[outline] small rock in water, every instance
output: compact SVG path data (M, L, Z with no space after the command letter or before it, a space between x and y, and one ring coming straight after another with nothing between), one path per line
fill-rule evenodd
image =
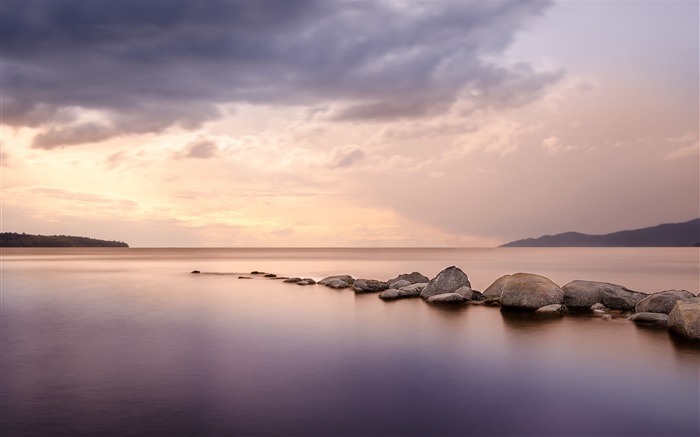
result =
M252 277L248 276L238 276L238 279L252 279Z
M545 306L539 308L534 312L538 313L561 314L568 312L567 311L565 306L560 304L553 304Z
M455 292L451 293L443 293L431 296L427 300L428 303L446 303L444 304L451 303L449 304L458 303L463 303L468 299L465 299L463 295Z
M609 309L605 307L602 303L596 303L590 306L590 310L595 311L609 312Z
M649 324L661 326L666 326L669 318L667 314L652 312L642 312L634 314L627 319L638 324Z
M406 280L398 280L388 284L390 289L399 289L403 287L411 285L412 283Z
M202 273L198 270L194 270L190 273L193 274L199 274Z
M700 340L700 298L696 297L690 299L677 301L669 315L668 326L670 331L676 334L692 340Z
M602 320L608 321L613 320L613 319L612 315L608 314L606 314L602 316Z
M464 286L471 288L471 284L466 273L456 266L451 266L441 271L435 278L434 278L429 281L427 286L422 290L421 295L422 299L427 299L432 296L440 294L452 293Z
M316 281L313 279L309 278L305 278L295 283L298 285L311 285L316 284Z
M324 285L334 289L342 289L350 287L350 284L349 284L343 280L339 279L334 279Z
M352 285L354 283L355 279L350 275L333 275L335 276L331 276L321 279L318 283L318 284L325 285L327 285L334 280L339 280L343 281L348 284Z
M266 273L259 271L253 271L251 272L250 273L250 274L255 275L263 275Z
M265 274L264 277L269 278L276 278L277 276L276 274L268 273L270 274Z
M383 291L388 289L388 286L386 282L380 281L373 279L356 279L353 285L353 290L357 293L378 292Z
M301 281L302 279L298 277L293 277L282 280L285 283L297 283Z

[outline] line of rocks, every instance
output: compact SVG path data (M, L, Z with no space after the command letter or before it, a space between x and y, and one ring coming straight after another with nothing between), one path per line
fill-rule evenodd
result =
M633 313L628 319L635 323L667 328L672 333L700 342L700 296L685 290L668 290L652 294L631 290L621 285L585 280L575 280L561 287L546 277L530 273L518 273L503 276L495 280L483 293L472 289L467 274L456 266L450 266L431 279L417 272L405 273L385 281L373 279L355 278L348 274L329 276L317 282L313 278L287 277L256 271L250 274L270 279L280 279L284 282L300 285L312 285L317 283L333 289L352 289L356 294L377 293L380 299L388 301L419 297L431 304L473 304L499 306L505 309L527 310L547 314L566 314L572 312L585 312L601 316L605 320L611 320L614 316L626 316Z

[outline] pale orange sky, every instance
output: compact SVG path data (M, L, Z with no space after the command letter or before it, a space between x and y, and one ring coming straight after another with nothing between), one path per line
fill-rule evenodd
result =
M2 231L78 235L125 241L134 246L493 246L518 238L572 230L598 234L700 217L700 164L698 140L698 3L694 1L450 2L204 2L198 13L190 0L169 2L172 14L147 15L134 3L95 2L92 8L71 9L77 3L67 0L40 10L12 0L2 5Z

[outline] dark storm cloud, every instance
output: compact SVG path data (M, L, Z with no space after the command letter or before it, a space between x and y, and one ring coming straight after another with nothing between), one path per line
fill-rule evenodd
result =
M220 116L217 105L228 103L257 103L278 105L332 103L342 106L332 116L339 120L393 119L420 116L445 110L463 87L477 88L481 96L495 96L508 104L520 104L520 85L528 101L556 78L524 67L514 69L487 64L482 56L502 52L526 21L542 12L549 3L537 1L496 1L392 2L306 0L233 1L173 0L165 1L3 0L1 23L3 124L45 127L45 132L36 138L35 146L45 148L95 141L126 133L157 132L175 124L191 129ZM99 111L108 116L105 122L87 122L70 116L77 109ZM497 104L482 97L479 107Z

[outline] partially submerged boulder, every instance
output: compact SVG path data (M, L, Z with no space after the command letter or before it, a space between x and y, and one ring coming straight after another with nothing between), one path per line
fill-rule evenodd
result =
M452 293L464 286L471 288L471 284L466 274L462 270L455 266L451 266L441 271L435 278L431 279L421 293L421 298L426 299L435 295L447 293Z
M380 292L388 289L388 285L386 282L373 279L356 279L353 284L353 288L356 294L357 293Z
M350 275L333 275L335 276L330 276L322 279L318 281L318 284L325 285L329 285L332 281L336 280L340 280L345 282L346 283L351 285L354 283L355 279Z
M563 286L564 296L563 304L568 307L578 309L588 308L595 304L603 302L603 293L605 289L612 287L620 287L618 285L601 282L582 280L575 280Z
M506 307L533 310L552 304L562 304L564 292L559 286L546 277L539 275L527 273L517 273L512 275L505 281L501 295L501 306Z
M411 273L405 273L401 274L394 278L392 278L386 281L390 288L402 288L400 287L396 287L392 286L395 282L400 281L409 281L406 285L418 283L427 283L430 279L418 272L413 272Z
M613 310L628 311L634 311L636 304L648 295L647 293L639 292L630 290L622 286L611 284L607 284L611 287L606 287L603 291L602 303L608 308Z
M350 287L351 285L343 280L339 279L334 279L324 285L328 287L335 289L342 289Z
M669 318L670 317L666 314L655 312L640 312L635 314L627 319L631 321L638 324L646 324L666 327Z
M412 283L406 280L399 280L392 282L388 282L389 288L390 289L399 289L403 287L411 285Z
M486 301L500 301L501 295L505 284L512 275L504 275L497 279L485 290L484 289L483 295Z
M299 281L296 282L297 285L311 285L316 284L316 281L314 279L310 278L304 278Z
M635 306L635 311L638 313L647 312L669 314L677 301L693 298L694 296L691 292L684 290L667 290L649 295L638 302Z
M563 314L567 312L567 310L565 306L560 304L552 304L550 305L544 306L539 308L535 311L536 313L547 314Z
M677 301L669 315L668 323L668 327L670 331L676 334L689 339L700 341L700 297L696 297L690 299Z
M428 303L445 304L457 304L467 302L463 295L454 292L452 293L443 293L435 295L430 296L427 300Z

